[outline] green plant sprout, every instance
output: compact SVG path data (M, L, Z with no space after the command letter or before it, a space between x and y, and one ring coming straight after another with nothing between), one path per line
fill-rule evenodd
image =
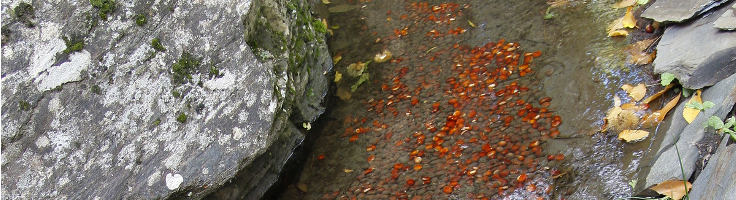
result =
M716 105L714 103L710 101L706 101L701 104L701 103L695 101L691 101L693 102L690 102L685 105L686 107L703 111L707 109L711 108Z
M705 124L705 128L711 127L717 130L717 133L722 134L722 133L726 133L730 135L731 139L736 140L736 132L734 129L734 125L736 125L736 118L732 116L733 117L728 118L724 124L723 120L720 117L716 116L711 116L706 122Z
M177 121L181 123L185 123L187 120L187 115L185 113L181 113L181 115L180 113L176 119Z

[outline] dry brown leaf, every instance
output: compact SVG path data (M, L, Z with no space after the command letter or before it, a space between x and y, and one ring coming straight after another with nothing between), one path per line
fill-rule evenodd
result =
M613 5L613 8L622 8L632 6L638 1L636 0L622 0L622 1Z
M650 39L642 40L628 46L627 45L626 51L633 52L631 53L638 52L642 52L649 48L653 43L656 40L654 38Z
M682 180L668 180L650 188L660 194L664 195L673 199L678 200L685 196L690 189L692 188L692 184L688 182L686 182Z
M661 122L669 111L674 107L675 107L681 96L681 94L678 94L678 95L666 104L662 109L652 113L644 117L641 124L643 128L647 128L656 126L659 122Z
M639 53L631 54L628 61L630 64L639 65L644 65L652 63L652 62L654 59L656 54L654 52L652 53L641 52Z
M686 121L690 124L698 115L701 111L701 110L693 108L688 107L686 106L683 111L683 116ZM702 104L701 94L701 90L697 90L696 92L688 102L689 105L692 102L696 102Z
M339 87L337 91L337 96L341 99L345 101L350 100L351 96L351 91L350 93L349 89L343 89L343 87Z
M627 10L624 17L621 19L623 19L622 22L624 28L635 28L636 26L636 20L633 14L633 6L629 6L628 8L627 6Z
M649 133L648 131L640 130L622 130L624 131L620 132L618 138L626 141L631 143L640 141L648 137Z
M620 107L615 107L609 110L608 114L605 119L606 121L606 130L617 131L636 128L639 122L639 117L631 110L625 110Z
M641 103L643 104L647 104L660 96L673 87L676 84L668 84L664 89L653 95L640 102Z
M297 186L298 189L303 192L307 192L307 184L303 183L298 183Z
M638 101L642 99L645 95L646 93L646 85L642 83L641 83L636 86L633 86L626 84L620 87L624 90L629 94L630 97L636 101Z

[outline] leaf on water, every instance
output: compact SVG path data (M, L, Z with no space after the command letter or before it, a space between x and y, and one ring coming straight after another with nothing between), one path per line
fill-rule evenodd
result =
M628 184L633 188L635 188L637 183L637 180L631 180Z
M647 104L652 101L659 97L667 91L672 88L673 88L673 85L667 85L664 89L653 95L640 102L642 104Z
M677 95L677 96L668 102L662 109L652 113L644 117L641 124L644 128L654 127L657 124L663 120L666 115L672 108L676 106L677 103L682 95Z
M623 30L624 26L622 22L623 22L623 17L613 21L608 27L608 29L609 37L620 36L627 36L628 34L629 33L625 30Z
M620 131L618 138L627 142L631 143L640 141L648 137L649 133L648 131L640 130L625 130L621 132Z
M614 107L620 107L621 105L621 101L620 96L619 98L616 94L614 97Z
M341 99L345 101L350 100L352 94L348 91L342 87L339 87L336 94Z
M366 63L358 62L357 63L353 63L351 64L347 67L347 71L350 76L357 77L362 75L365 68Z
M641 83L636 86L633 86L626 84L620 87L624 90L629 94L630 97L636 101L639 101L645 96L646 92L646 85L642 83Z
M562 7L565 6L570 3L570 0L554 0L552 1L548 1L547 4L552 8Z
M625 16L622 19L622 21L623 27L628 28L635 28L636 26L636 20L633 14L633 6L628 6L627 9Z
M468 21L469 25L474 28L477 26L472 22L469 20Z
M342 57L341 55L337 55L333 57L333 65L337 64L342 58Z
M349 169L344 169L342 170L346 173L350 173L354 171L355 170Z
M355 84L351 86L351 92L355 92L356 91L358 86L362 84L364 82L369 80L369 74L367 73L363 73L360 77L360 78Z
M637 3L637 0L622 0L622 1L613 5L613 8L622 8L631 6Z
M332 3L328 0L322 0L322 3L325 4L329 4Z
M656 50L651 53L645 52L653 43L656 39L646 39L648 40L643 40L630 45L626 48L626 52L628 52L630 56L629 57L629 63L637 65L643 65L650 64L654 59L656 54Z
M303 192L307 192L307 184L303 183L298 183L297 186L298 189Z
M387 61L391 59L392 57L392 53L388 50L383 50L383 52L379 53L374 56L374 62L378 63L382 63Z
M620 107L615 107L609 110L608 114L605 119L606 121L606 130L616 131L636 128L640 120L638 116L631 110L625 110Z
M701 90L697 90L695 96L694 94L688 102L688 104L696 104L700 106L686 106L683 111L683 116L686 121L687 121L689 125L698 115L703 107L702 103L701 94Z
M664 86L669 86L671 82L675 79L674 74L670 73L664 73L662 74L661 75L661 85Z
M678 200L685 196L690 189L692 188L692 184L688 182L686 182L682 180L668 180L650 188L658 193L666 196L671 198L675 200Z
M342 78L342 74L336 71L334 82L338 83L341 79Z

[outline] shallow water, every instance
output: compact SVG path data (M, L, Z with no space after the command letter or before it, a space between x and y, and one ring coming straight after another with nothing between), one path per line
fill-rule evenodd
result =
M461 1L453 2L433 1L421 2L390 0L364 2L341 0L332 0L331 4L316 7L332 26L338 27L328 41L332 53L343 57L334 67L342 76L331 95L342 94L345 100L331 100L330 109L308 137L317 138L305 162L298 163L302 168L301 174L288 178L292 185L279 192L279 199L386 199L390 198L425 199L607 199L632 195L628 182L633 178L650 141L628 144L617 140L616 135L598 132L607 109L611 107L614 94L628 100L618 88L623 83L654 83L642 69L624 65L625 55L622 50L627 44L626 39L606 37L606 27L610 21L622 15L623 10L610 9L614 1L573 1L550 10L556 17L547 20L543 18L549 6L545 1ZM348 75L348 64L371 60L384 49L391 51L394 57L386 63L371 62L365 70L371 78L351 92L350 88L359 78ZM534 57L528 63L525 57Z

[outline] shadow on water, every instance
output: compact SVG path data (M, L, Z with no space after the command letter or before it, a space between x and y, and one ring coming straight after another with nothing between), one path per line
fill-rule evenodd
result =
M623 14L623 10L610 8L614 1L570 1L552 9L545 1L460 1L455 8L444 11L433 6L448 5L441 1L420 2L397 0L372 1L332 0L331 4L318 6L334 30L328 41L332 54L343 58L334 66L343 79L332 86L326 105L330 108L313 126L304 143L287 164L278 184L269 191L264 199L292 199L389 198L486 198L527 199L531 198L556 199L609 199L632 195L629 181L636 177L640 163L651 141L629 144L618 141L617 134L600 132L606 112L613 104L613 95L630 100L618 87L626 83L657 84L643 68L627 66L623 49L628 43L625 38L608 38L606 32L607 24ZM452 67L474 48L501 40L519 44L519 53L542 51L542 56L533 59L533 72L524 77L512 74L507 82L499 79L497 87L518 85L529 88L530 92L519 97L537 108L541 107L562 118L562 125L550 127L551 118L546 121L547 127L532 131L524 122L498 125L510 110L517 114L518 108L501 109L473 107L478 100L471 100L457 108L470 124L466 135L439 137L446 147L458 147L446 153L436 149L437 134L428 127L447 125L454 109L447 101L460 97L447 82L453 77L464 78L463 72ZM392 51L395 60L385 63L370 63L366 69L370 79L344 100L337 98L339 87L348 90L359 78L349 76L345 70L349 64L373 59L373 55L385 49ZM531 149L531 141L541 140L542 155L516 150L498 143L506 141L521 143L521 149ZM482 144L493 144L493 151L513 150L498 157L491 157ZM466 116L476 109L481 113L491 113L485 118L472 119ZM433 11L437 18L445 16L453 20L426 23ZM522 155L532 159L529 164L500 158L516 158ZM435 149L414 141L422 135ZM430 112L433 102L440 102L442 107L438 112ZM502 97L491 97L488 104L500 104ZM436 29L448 36L437 37L429 35ZM449 27L467 30L453 36ZM552 99L549 105L540 105L545 96ZM547 139L553 130L559 131L559 137ZM407 105L415 97L421 99L417 105ZM419 151L427 156L417 156L412 149ZM550 19L543 19L549 12L555 16ZM430 177L431 181L423 182L424 177ZM555 161L561 154L564 160ZM522 173L527 181L520 181ZM486 134L490 139L480 139Z

